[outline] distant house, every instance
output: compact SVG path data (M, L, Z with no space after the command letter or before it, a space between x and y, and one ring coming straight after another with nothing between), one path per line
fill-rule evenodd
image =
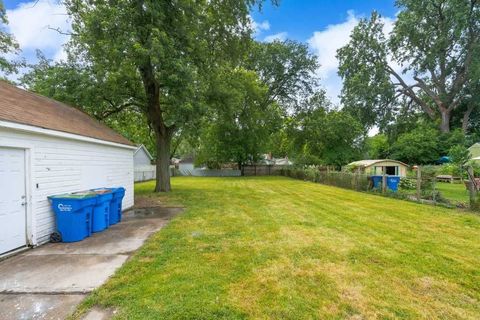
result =
M286 158L275 158L273 159L274 163L274 165L279 166L286 166L293 165L293 162L288 159L288 157L284 157Z
M0 255L29 246L35 246L49 241L50 234L56 230L55 217L47 196L103 187L114 187L121 186L127 189L122 205L124 209L134 205L133 153L136 148L134 144L108 127L79 110L59 102L16 87L0 80Z
M262 164L276 166L286 166L291 165L294 163L293 162L289 160L288 156L286 156L283 158L276 158L272 157L271 153L267 154L265 154L261 157L264 158L259 162Z
M143 144L137 147L134 154L134 164L135 178L135 182L146 181L155 179L156 175L156 169L155 165L152 165L153 158L152 156Z
M138 167L152 165L153 158L152 156L143 144L139 145L134 154L134 167Z
M396 160L386 159L376 159L374 160L362 160L353 162L347 165L350 170L370 175L384 175L382 174L391 175L405 177L407 173L408 165L402 162Z

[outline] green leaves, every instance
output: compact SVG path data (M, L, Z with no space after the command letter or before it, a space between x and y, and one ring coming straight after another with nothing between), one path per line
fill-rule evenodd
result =
M17 68L23 65L23 61L13 61L6 56L13 54L14 55L19 53L20 49L18 44L12 35L5 31L5 28L8 23L8 20L6 15L6 11L2 0L0 0L0 73L9 74L17 71Z
M343 165L357 158L359 154L360 148L359 141L362 136L363 131L361 126L357 120L348 113L342 110L332 110L330 104L323 91L319 91L307 101L300 111L294 115L288 129L288 134L292 140L292 153L296 156L295 163L301 165L317 165L321 164L338 166Z
M315 74L319 66L316 56L310 53L307 45L293 41L288 40L283 42L275 41L271 43L264 43L254 42L249 52L246 63L246 67L257 72L261 80L269 89L269 102L274 101L278 102L283 108L292 111L299 108L302 101L312 95L318 88L318 79Z
M353 30L350 43L337 51L337 57L339 60L339 74L343 80L343 85L341 99L344 108L357 118L366 128L370 128L380 122L389 122L392 109L391 103L394 97L394 88L391 82L387 67L388 50L386 40L383 31L384 26L378 14L374 12L369 20L363 18Z
M265 149L270 135L279 129L281 121L281 110L276 103L264 103L268 97L269 88L260 81L256 72L240 68L234 70L226 69L218 74L212 83L209 101L210 109L202 130L200 150L197 160L200 163L206 163L212 166L217 166L222 163L234 162L240 164L257 161L261 153L266 153Z
M419 107L432 121L439 120L439 128L445 133L450 131L450 118L462 103L467 103L474 98L466 97L466 92L473 92L478 84L479 78L477 73L480 63L478 57L480 53L480 4L475 0L399 0L395 3L400 10L391 33L385 36L382 20L378 14L374 12L369 20L363 19L352 33L350 43L337 52L340 63L339 73L345 82L342 92L342 103L368 128L377 123L381 128L396 115L395 107L402 98ZM463 113L468 122L471 111L467 109Z

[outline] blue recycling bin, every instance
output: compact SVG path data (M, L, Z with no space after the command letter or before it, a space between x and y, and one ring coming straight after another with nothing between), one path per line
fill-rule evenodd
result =
M117 188L103 188L106 189L111 190L111 191L113 195L112 199L110 203L109 222L110 225L113 225L121 221L122 217L122 201L125 194L125 188L121 187Z
M371 177L373 184L373 188L376 189L381 187L382 180L382 176L374 175L376 176L371 176Z
M400 177L398 176L387 176L387 186L391 191L396 192L398 191L398 186L400 182Z
M108 189L95 189L91 190L97 194L97 200L93 210L92 223L92 232L100 232L108 228L109 224L110 216L110 204L113 197L112 191Z
M91 223L94 205L96 204L96 194L92 193L79 193L77 194L67 194L50 196L51 204L56 217L56 226L62 242L73 242L80 241L91 235Z

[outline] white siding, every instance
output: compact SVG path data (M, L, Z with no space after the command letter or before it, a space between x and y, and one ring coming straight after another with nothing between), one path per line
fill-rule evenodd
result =
M151 160L150 158L143 147L142 147L135 153L134 158L134 165L135 167L139 167L150 166L151 164Z
M30 232L29 237L34 245L48 241L50 235L55 229L54 215L47 197L51 195L84 190L100 187L113 187L122 186L126 188L126 193L123 202L123 209L131 207L134 203L133 184L133 149L88 142L14 130L0 127L0 146L9 146L25 148L28 153L27 171L29 171L27 181L27 193L30 199L30 217L27 217Z

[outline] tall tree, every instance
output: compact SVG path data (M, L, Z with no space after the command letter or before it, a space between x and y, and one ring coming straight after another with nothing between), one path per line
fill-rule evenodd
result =
M393 30L387 39L384 33L382 19L375 11L369 20L363 18L352 32L350 42L344 47L338 50L338 57L340 61L339 73L344 81L342 100L347 109L353 110L363 116L363 122L372 127L376 120L391 112L399 97L407 98L420 107L431 119L439 121L440 130L445 133L450 131L450 122L452 114L464 100L464 91L468 86L472 77L472 70L477 68L480 45L480 3L476 0L397 0L396 4L401 10L397 17ZM401 72L396 70L394 63L403 66ZM407 75L411 75L413 80L409 82Z
M443 155L439 149L439 139L438 130L424 125L423 126L419 126L415 129L409 132L400 135L397 141L395 141L391 147L392 153L392 158L410 164L432 164Z
M144 144L155 155L155 143L144 113L141 108L143 101L138 97L132 97L131 92L141 92L141 87L134 83L138 87L126 89L131 83L125 82L122 86L118 86L119 79L117 75L110 77L102 73L96 73L91 67L78 64L73 61L55 63L45 57L42 53L37 52L38 64L28 66L30 70L20 78L20 83L32 91L76 107L87 113L98 120L103 122L137 144Z
M157 180L155 191L170 191L169 165L172 139L175 133L185 125L194 121L202 111L203 92L206 78L212 68L243 54L246 45L250 40L252 31L250 27L249 12L252 5L261 4L261 0L224 1L218 0L206 1L184 0L175 1L127 0L85 2L80 0L66 0L66 6L71 16L73 33L70 45L70 53L79 57L109 77L117 77L123 80L118 82L120 88L126 83L138 84L143 88L139 98L144 101L141 107L156 137L157 161ZM140 93L132 90L129 94L136 98ZM124 90L129 93L128 86Z
M304 102L301 110L294 115L293 119L290 123L290 128L289 133L292 138L296 156L296 162L302 164L320 164L341 166L357 158L360 154L360 142L363 132L361 125L355 118L348 113L342 110L335 110L331 108L331 104L326 97L324 91L318 91L317 93Z
M210 124L204 132L202 139L202 145L199 161L206 161L210 163L217 161L235 161L239 167L248 162L254 162L259 159L260 154L275 151L282 152L277 148L272 148L272 138L276 139L281 132L285 133L285 127L280 120L282 116L287 119L300 108L304 100L311 96L319 86L315 75L318 65L317 58L310 53L306 45L293 41L288 40L269 43L254 42L250 48L245 59L240 60L238 66L231 66L232 70L224 72L212 82L211 93L208 103L213 107L208 116Z
M6 55L11 54L15 54L20 51L19 46L12 35L5 31L8 20L6 15L6 11L2 0L0 0L0 72L7 74L11 73L16 71L18 66L19 66L19 62L14 62L9 59Z
M318 79L315 74L319 66L318 61L316 56L310 52L307 45L290 40L285 41L276 41L268 43L255 42L249 51L248 57L245 63L247 69L256 71L261 81L268 89L264 105L276 102L286 110L292 112L299 108L304 100L311 96L318 88Z
M235 162L241 171L245 164L255 162L259 159L261 154L267 152L265 148L269 140L269 136L280 128L282 112L277 103L273 102L267 104L263 103L268 97L268 87L261 82L255 72L239 68L233 70L227 70L217 76L215 90L209 100L211 104L210 112L206 115L208 119L203 127L200 148L197 161L214 167L227 162Z

